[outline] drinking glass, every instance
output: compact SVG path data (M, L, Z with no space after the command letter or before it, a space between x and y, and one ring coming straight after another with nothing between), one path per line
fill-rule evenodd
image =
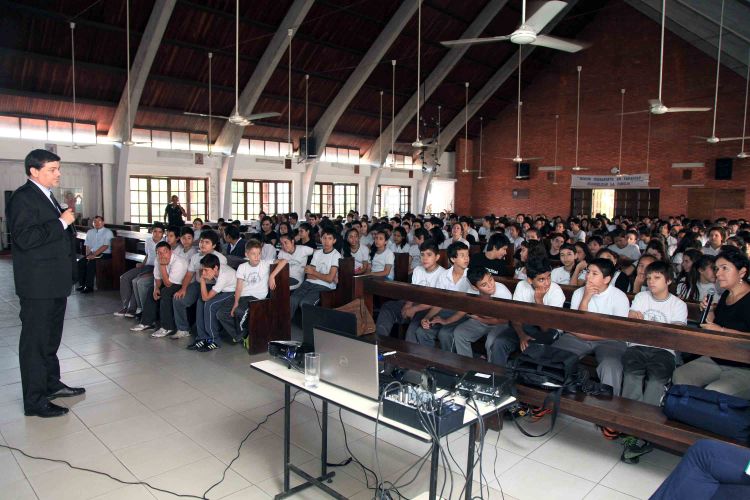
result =
M319 386L320 376L320 353L311 352L313 353L305 353L305 375L304 384L307 389L314 389Z

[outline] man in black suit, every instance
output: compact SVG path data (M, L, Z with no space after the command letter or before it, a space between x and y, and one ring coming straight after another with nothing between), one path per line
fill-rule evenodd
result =
M227 243L227 247L225 253L226 257L233 256L243 259L245 258L245 240L241 237L239 228L234 225L230 225L225 228L224 238Z
M14 192L8 205L7 214L12 241L12 251L15 287L20 300L22 328L19 347L19 356L25 416L54 417L66 414L69 409L50 403L51 399L76 396L85 392L84 388L70 388L61 382L57 351L61 341L67 300L73 283L76 258L76 246L73 208L62 208L50 190L60 183L60 158L53 153L37 149L28 154L25 160L25 170L29 180Z

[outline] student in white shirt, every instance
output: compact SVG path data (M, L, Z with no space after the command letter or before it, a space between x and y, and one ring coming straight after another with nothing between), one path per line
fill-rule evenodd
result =
M406 232L404 228L400 226L394 228L392 234L391 238L388 242L388 247L394 254L401 253L409 253L409 248L408 237Z
M422 319L418 328L407 332L406 340L429 346L434 346L439 330L444 329L453 329L465 318L463 313L432 306ZM447 248L447 254L452 266L444 272L438 280L437 287L446 290L467 293L470 286L466 274L469 263L469 247L461 242L454 242ZM451 350L451 345L441 345L442 350ZM443 335L450 334L443 331Z
M637 261L641 255L641 251L637 245L628 243L628 235L625 233L619 233L614 238L615 244L608 246L609 250L614 251L617 255L622 256L633 262Z
M92 293L94 289L97 261L101 259L111 259L111 241L114 237L112 231L104 226L104 218L98 215L93 218L93 228L87 231L84 246L86 255L77 261L78 271L78 284L77 291L84 293Z
M440 329L438 335L441 346L453 344L453 348L456 353L473 358L472 343L486 336L494 339L507 325L507 321L499 318L470 314L465 314L466 319L453 329L447 328ZM512 300L512 295L506 286L496 282L491 274L482 266L468 267L466 276L471 288L468 293L477 293L481 299L487 300L493 298Z
M690 261L690 269L686 274L683 281L679 282L677 286L677 294L681 299L702 302L706 296L713 293L717 296L721 295L716 286L716 277L714 268L716 257L711 255L701 255L696 262ZM689 259L690 249L685 255L683 262L683 266Z
M388 280L393 280L394 274L394 269L395 257L393 252L387 248L387 233L383 230L378 230L375 234L372 248L370 250L371 270L367 275L383 277Z
M527 277L517 283L513 296L514 301L562 308L565 302L565 296L560 286L551 279L552 268L548 260L542 256L534 256L527 262ZM551 344L559 335L559 331L555 329L544 329L534 325L511 322L511 328L503 329L494 339L487 339L491 343L488 352L492 363L502 366L506 366L508 357L519 349L523 351L528 347L529 343Z
M218 251L219 238L218 233L210 229L202 229L198 248L198 252L190 258L188 271L183 278L181 289L174 294L174 314L177 330L184 332L190 331L190 325L187 314L187 309L195 303L200 296L200 285L197 278L202 268L200 262L205 255L212 254L217 256L222 266L228 263L226 257Z
M624 292L610 285L615 269L611 261L603 258L598 258L589 263L585 286L578 289L574 292L571 302L571 309L623 317L627 317L630 309L630 303ZM590 335L566 332L552 345L558 348L573 352L581 357L587 354L594 353L598 362L597 373L601 382L612 387L614 395L620 395L622 382L622 368L621 357L626 348L626 344L622 341L610 340Z
M421 258L421 245L429 239L430 235L426 230L420 227L414 231L413 240L413 244L409 247L410 263L409 270L411 274L418 266L423 265ZM435 251L439 252L439 248Z
M218 339L221 327L218 317L218 313L223 305L232 300L236 285L236 278L235 271L227 264L221 265L218 257L212 254L208 254L199 261L202 267L199 273L198 281L200 285L201 296L197 302L196 317L196 339L187 349L206 352L219 348ZM215 281L213 287L209 288L208 281ZM172 338L179 338L176 333Z
M261 300L266 298L270 290L274 290L276 286L275 277L287 263L285 259L275 260L263 260L261 255L262 251L262 243L255 239L251 239L246 244L245 253L247 260L239 266L235 274L236 278L233 296L234 300L224 301L217 312L218 321L234 342L242 342L242 325L245 320L245 315L249 308L249 303L254 300ZM212 348L208 343L204 348ZM241 320L237 323L235 319ZM271 266L275 266L272 271Z
M585 270L587 266L587 261L578 262L576 258L577 251L575 246L570 244L564 244L560 249L559 255L562 266L556 268L552 270L551 277L552 281L559 285L566 285L579 286L585 283Z
M337 237L335 229L331 228L324 228L321 234L321 241L323 248L315 251L310 265L306 266L306 281L296 290L291 294L290 307L291 318L293 318L298 308L305 303L315 305L319 300L322 291L336 289L339 260L342 256L334 247Z
M137 309L136 288L136 278L144 274L152 274L156 257L156 244L162 240L164 235L164 226L160 223L154 223L152 227L151 238L146 239L144 246L146 257L144 262L140 263L120 276L120 295L122 308L113 315L117 317L134 317Z
M442 244L440 248L442 249L446 249L453 243L459 242L464 244L468 248L470 248L470 244L467 240L463 238L463 230L460 224L456 223L451 228L451 238L445 240Z
M722 244L725 244L726 238L726 230L721 227L717 226L711 228L708 233L708 240L702 249L704 255L709 255L716 256L720 252Z
M393 325L410 322L410 329L414 330L418 327L422 317L426 314L430 306L402 300L392 300L382 305L377 318L376 329L377 335L390 336ZM435 287L445 271L439 264L439 248L432 240L423 242L420 248L420 256L422 265L415 268L411 277L411 284L420 286ZM420 228L417 232L426 231Z
M140 332L154 327L156 321L158 301L158 312L161 324L161 328L150 335L155 338L167 336L175 330L175 320L173 310L173 297L180 288L180 284L188 270L188 262L174 254L167 242L163 241L156 245L157 256L154 271L154 289L152 294L145 299L141 322L130 330Z
M579 218L574 218L570 220L570 230L568 230L568 235L572 241L572 243L579 242L586 242L586 232L581 229L581 222Z
M622 357L623 371L623 381L622 396L658 406L665 390L665 385L669 382L676 367L675 350L654 347L628 342L628 346ZM672 281L669 266L661 261L653 261L645 270L648 288L635 296L628 317L636 319L670 324L685 325L687 321L687 305L668 290Z
M343 247L343 257L352 257L354 260L354 274L364 274L370 271L370 253L369 248L360 242L360 236L358 230L353 227L345 232L345 239Z
M308 246L304 245L296 245L292 234L285 234L280 236L281 248L278 254L278 258L285 260L289 263L290 286L290 290L296 290L303 283L305 274L305 267L314 250Z

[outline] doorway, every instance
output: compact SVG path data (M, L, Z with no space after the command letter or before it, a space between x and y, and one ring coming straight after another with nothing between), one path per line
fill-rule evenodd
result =
M615 208L615 189L592 189L592 204L590 216L594 216L596 214L603 214L609 217L613 217Z

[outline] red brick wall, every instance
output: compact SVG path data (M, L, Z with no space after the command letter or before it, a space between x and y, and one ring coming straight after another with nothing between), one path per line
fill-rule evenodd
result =
M576 65L582 65L579 165L591 169L580 174L604 175L617 165L620 133L620 88L626 88L625 112L648 108L648 100L657 97L658 85L660 26L624 3L602 10L578 38L593 42L589 49L577 54L558 53L547 67L522 91L523 111L522 155L545 159L532 161L531 180L515 181L515 165L504 157L514 157L516 144L516 109L510 106L485 128L483 164L487 178L476 180L477 173L463 175L463 140L457 141L456 211L478 215L492 212L496 214L537 213L569 215L571 167L575 165ZM672 188L672 184L705 184L706 188L746 188L746 206L750 208L750 160L737 160L740 142L709 145L690 136L710 136L713 112L699 113L674 113L651 117L651 136L649 158L650 188L660 188L660 211L662 215L687 213L688 188ZM713 106L715 61L667 31L665 42L665 65L663 99L667 106ZM722 65L716 136L722 137L741 136L746 80ZM625 116L623 138L622 173L646 173L647 132L649 113ZM558 185L554 185L536 167L553 164L555 153L555 114L559 114L558 153L557 164L565 168L557 174ZM720 157L734 157L733 181L714 181L714 161ZM706 168L694 170L690 182L679 179L680 171L671 168L672 162L705 162ZM530 189L530 199L512 200L512 189ZM745 210L716 210L714 216L747 216ZM477 141L469 145L478 155Z

